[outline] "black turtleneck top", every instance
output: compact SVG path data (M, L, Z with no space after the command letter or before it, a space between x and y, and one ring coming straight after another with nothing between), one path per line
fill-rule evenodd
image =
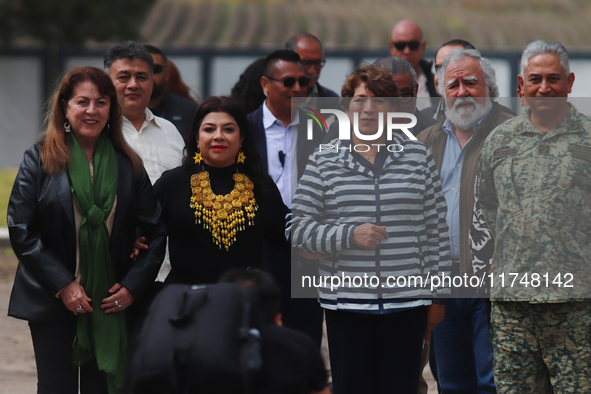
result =
M200 224L195 223L195 209L190 207L190 199L192 195L190 180L192 174L201 172L203 167L195 165L190 167L182 166L163 173L154 186L155 193L161 205L164 219L168 228L170 259L172 269L166 281L168 283L203 284L216 283L224 272L232 268L261 268L261 263L264 239L276 248L282 249L289 253L289 245L285 237L285 216L288 211L275 184L266 174L263 187L255 185L254 194L259 207L255 214L254 226L246 225L245 230L236 232L236 241L230 246L228 251L216 245L211 233ZM216 168L205 165L204 169L209 172L212 191L217 195L224 195L230 193L234 187L233 174L237 172L236 165L224 168Z

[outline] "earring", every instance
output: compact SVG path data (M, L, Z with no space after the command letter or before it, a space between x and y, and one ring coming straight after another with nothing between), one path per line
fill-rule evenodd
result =
M107 122L107 133L110 132L110 122Z
M237 158L237 165L238 163L242 163L244 164L246 157L241 147L240 149Z
M66 120L66 122L64 124L64 128L66 133L70 133L71 131L71 126L68 120Z
M202 156L199 148L197 146L196 152L194 158L195 164L201 164L202 160Z

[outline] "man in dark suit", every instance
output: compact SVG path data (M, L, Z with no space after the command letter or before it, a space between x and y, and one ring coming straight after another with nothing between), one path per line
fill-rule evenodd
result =
M434 76L431 70L432 62L422 58L426 48L427 43L423 36L421 28L414 22L409 20L402 20L394 26L391 35L391 39L389 43L390 52L392 56L403 58L409 62L416 72L419 85L419 89L417 93L417 97L426 97L419 105L420 110L430 105L428 97L438 97L434 81Z
M166 90L167 76L166 70L167 64L167 57L161 50L151 45L144 45L144 47L154 59L154 84L151 97L148 106L154 115L167 119L174 124L186 142L193 118L198 106L198 103L171 93Z
M373 63L374 66L383 67L391 73L393 79L397 85L401 95L400 99L402 103L399 112L413 113L417 119L417 124L410 130L415 136L424 129L436 123L435 120L424 115L416 107L418 84L416 74L411 64L403 58L393 57L388 57L379 59ZM323 143L327 144L332 140L338 137L338 122L334 122L325 137Z
M312 141L307 139L307 125L305 121L306 116L302 110L292 110L292 100L297 107L297 100L305 96L307 87L310 81L296 52L288 50L278 50L268 55L265 61L264 73L261 79L261 85L267 98L259 108L248 115L249 123L258 151L261 156L264 170L272 177L279 189L285 204L289 207L299 178L303 173L309 156L324 138L324 134L315 128ZM263 268L272 273L283 289L284 324L288 327L304 331L319 347L322 334L322 311L316 299L290 299L291 277L295 278L297 274L289 275L290 257L279 251L267 248L266 255L263 259ZM290 262L294 270L299 269L298 260ZM316 268L311 263L308 267Z
M317 82L321 71L326 61L322 44L320 40L314 35L307 33L300 33L290 38L285 45L285 49L295 51L300 56L301 62L304 67L306 73L310 79L310 83L305 94L309 97L339 97L339 94L327 88L322 86Z

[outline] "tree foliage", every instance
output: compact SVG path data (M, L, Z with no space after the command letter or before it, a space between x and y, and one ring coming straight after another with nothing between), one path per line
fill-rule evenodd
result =
M146 13L152 5L155 0L0 0L0 41L8 45L16 39L29 38L46 45L82 45L89 41L125 40L136 38Z

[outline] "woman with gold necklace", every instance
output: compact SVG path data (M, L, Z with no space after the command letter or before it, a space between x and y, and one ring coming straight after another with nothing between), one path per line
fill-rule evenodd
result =
M170 258L172 268L166 283L180 283L203 284L217 282L222 273L231 268L261 267L263 244L265 240L278 247L288 249L289 245L284 235L286 208L272 179L261 171L262 165L250 132L246 115L237 102L229 97L210 97L201 104L195 115L186 148L186 154L182 166L164 173L155 185L155 192L162 206L164 219L168 226Z

